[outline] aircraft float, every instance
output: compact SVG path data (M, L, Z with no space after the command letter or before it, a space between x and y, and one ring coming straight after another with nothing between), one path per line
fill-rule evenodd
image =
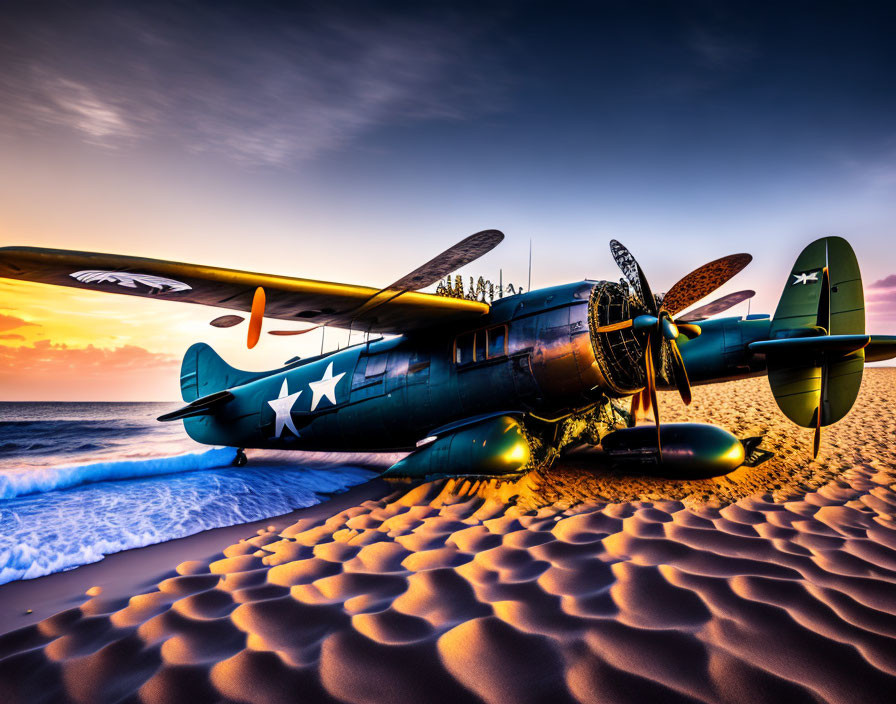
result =
M247 346L257 344L264 318L313 325L304 329L272 330L270 334L295 335L330 326L366 332L366 341L305 359L295 358L274 371L252 372L232 368L204 342L195 344L185 353L180 379L185 406L158 419L183 421L187 434L200 443L238 447L236 464L245 464L244 448L344 451L406 451L410 453L384 473L395 477L508 476L551 464L564 451L583 444L600 445L612 463L645 463L680 476L705 476L725 473L744 463L752 450L725 429L707 424L660 422L656 389L677 389L684 403L691 403L691 386L766 375L780 410L798 426L814 429L814 454L818 455L822 428L843 418L857 398L865 363L896 357L896 336L866 335L861 277L853 248L841 237L825 237L806 246L793 265L774 315L710 318L753 295L752 291L739 292L684 313L741 271L753 257L739 253L707 263L678 281L663 295L654 295L638 262L620 242L611 240L611 251L625 278L615 281L584 281L481 300L419 292L495 247L505 236L490 229L467 238L384 289L118 255L27 247L0 247L0 277L218 307L249 313ZM243 316L225 315L211 322L220 328L242 323ZM651 409L655 425L636 424Z

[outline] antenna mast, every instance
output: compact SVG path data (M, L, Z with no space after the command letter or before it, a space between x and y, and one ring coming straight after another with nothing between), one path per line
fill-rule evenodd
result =
M529 258L528 273L528 277L527 292L531 290L531 283L532 261L532 239L530 236L529 249Z

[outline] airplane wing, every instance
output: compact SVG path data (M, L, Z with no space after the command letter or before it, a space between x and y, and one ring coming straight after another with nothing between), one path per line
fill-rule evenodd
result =
M265 316L282 320L367 330L378 333L399 334L442 324L449 324L479 317L490 309L486 303L410 291L397 296L394 291L354 285L250 272L200 265L122 255L27 247L2 247L0 251L0 277L164 300L177 301L250 312L255 288L262 285L266 294ZM383 295L383 303L358 311L377 294Z

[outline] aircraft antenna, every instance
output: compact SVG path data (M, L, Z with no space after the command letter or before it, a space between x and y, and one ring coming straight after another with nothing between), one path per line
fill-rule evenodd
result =
M529 249L528 277L527 291L531 291L531 283L532 261L532 239L530 236Z
M503 285L503 269L499 269L499 298L503 298L503 293L504 292Z
M326 326L322 326L321 347L320 354L323 354L324 350L324 342L325 338Z

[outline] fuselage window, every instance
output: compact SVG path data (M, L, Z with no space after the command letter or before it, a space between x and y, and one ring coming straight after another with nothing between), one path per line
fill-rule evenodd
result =
M486 359L486 337L484 329L475 333L475 361L482 361Z
M455 363L459 365L467 364L474 361L474 333L468 333L457 337L455 343Z
M506 351L506 326L502 325L488 330L488 358L493 358L505 355Z
M464 365L476 362L482 362L486 360L506 356L507 336L507 325L500 325L494 327L460 335L455 339L454 352L454 362L458 365Z

